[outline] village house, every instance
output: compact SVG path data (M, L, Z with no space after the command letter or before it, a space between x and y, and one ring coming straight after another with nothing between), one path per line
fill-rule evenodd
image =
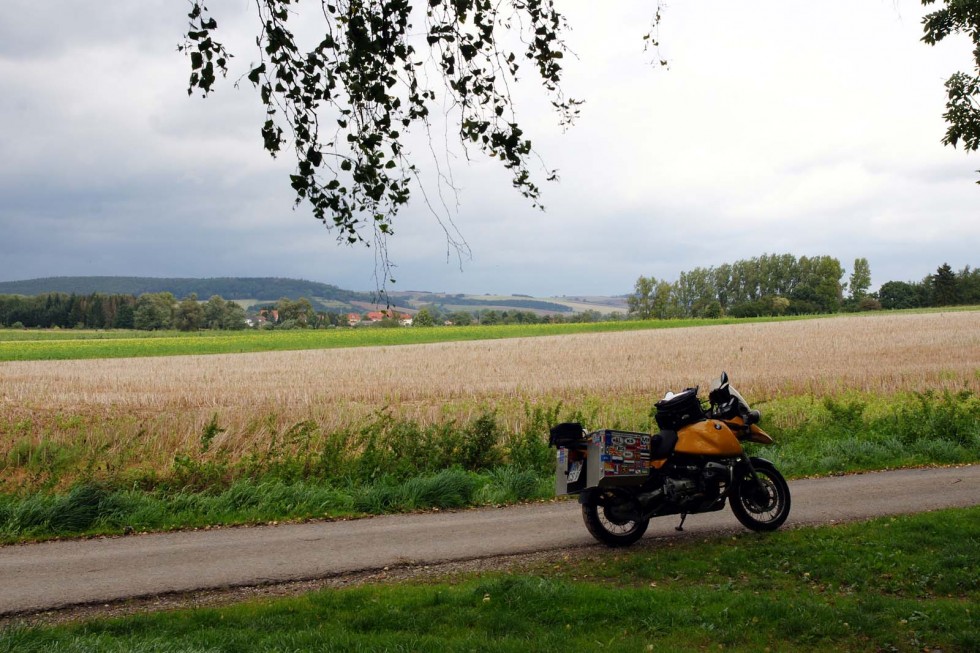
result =
M279 313L277 309L261 309L259 312L259 316L265 320L270 320L274 323L279 323Z
M246 325L250 328L261 328L267 324L268 320L262 315L258 315L256 316L249 316L245 318Z
M404 326L411 326L413 321L411 315L403 313L398 313L391 309L384 311L374 311L366 313L365 316L366 320L374 323L379 322L387 318L390 319L396 319Z

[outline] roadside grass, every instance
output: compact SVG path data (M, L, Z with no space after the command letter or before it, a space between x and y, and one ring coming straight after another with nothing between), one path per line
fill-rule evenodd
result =
M528 407L521 428L511 429L495 411L484 411L465 423L456 419L426 425L382 411L358 427L329 433L308 420L270 438L267 448L236 458L215 443L222 429L216 417L204 426L194 446L175 455L165 474L112 460L99 446L87 449L23 438L0 461L0 475L7 479L0 495L0 543L58 537L351 516L511 503L552 497L555 451L547 446L548 427L561 421L589 421L582 410L557 405ZM980 398L967 390L956 392L902 394L887 398L851 394L821 400L798 396L766 403L764 425L776 440L773 446L751 445L750 453L771 459L786 476L793 477L907 467L980 462ZM650 431L650 412L610 426Z
M66 493L38 493L21 497L0 494L0 544L63 537L198 528L207 526L266 523L285 520L332 519L391 513L438 509L452 509L481 505L501 505L545 498L553 494L553 481L525 470L501 467L488 472L478 473L455 468L398 482L387 478L372 482L337 485L316 480L285 481L273 477L236 480L231 485L210 490L178 489L141 490L112 488L91 482L78 484Z
M963 652L980 650L980 565L980 511L979 507L881 519L861 523L694 540L648 539L632 550L592 552L520 571L320 591L294 598L249 602L228 607L157 613L49 627L12 627L0 632L0 651L24 653L66 651L440 651L556 651L613 649L619 651L924 651Z
M790 476L800 476L931 465L967 463L980 461L980 397L970 390L903 393L890 397L872 397L855 393L823 398L799 397L773 402L771 420L763 425L776 440L771 447L751 446L753 453L770 459Z
M793 316L773 318L741 318L656 320L520 325L480 325L460 327L366 328L336 328L332 329L269 331L265 330L180 332L39 330L18 331L0 328L0 361L58 360L168 356L387 346L593 333L652 330L700 326L792 321L832 316Z

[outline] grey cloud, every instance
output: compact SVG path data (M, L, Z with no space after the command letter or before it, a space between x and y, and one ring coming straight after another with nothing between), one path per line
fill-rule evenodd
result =
M857 255L870 258L874 281L919 279L947 259L956 269L975 261L977 172L980 161L941 146L942 81L964 55L923 47L917 40L918 1L870 6L837 0L806 10L807 25L788 4L767 0L742 8L717 0L671 6L661 35L673 70L654 72L642 50L640 25L652 17L644 6L602 7L591 1L568 0L573 45L582 60L568 62L571 95L587 99L579 125L562 134L535 87L520 89L522 120L548 167L560 168L560 184L542 183L546 213L536 212L512 190L506 170L475 152L469 165L461 148L452 145L453 179L461 190L459 211L449 213L473 250L462 271L419 193L397 221L390 247L399 287L452 291L564 294L628 292L639 274L672 279L684 270L767 253L831 254L849 268ZM260 147L261 107L247 83L235 91L233 82L247 67L255 29L251 6L240 0L210 0L236 58L232 74L207 101L185 95L186 62L174 49L186 22L184 4L167 0L93 2L11 0L0 28L0 123L0 280L59 274L111 274L177 276L272 275L305 277L360 290L374 287L374 250L343 247L301 206L294 211L287 177L293 164L288 154L273 162ZM410 143L419 156L431 202L441 210L424 134ZM835 34L834 46L798 37L811 28ZM454 133L435 123L436 145ZM910 27L894 20L897 6Z

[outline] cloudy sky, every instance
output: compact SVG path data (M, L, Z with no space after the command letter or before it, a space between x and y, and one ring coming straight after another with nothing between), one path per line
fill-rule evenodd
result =
M516 194L499 165L454 149L453 177L460 190L453 218L472 253L461 261L449 255L443 229L420 200L400 214L388 252L397 266L395 290L564 295L627 293L640 274L673 280L683 270L771 253L835 256L849 272L855 257L869 258L875 287L887 280L919 280L942 264L978 266L980 238L980 157L942 146L945 78L968 67L970 52L964 38L932 48L919 42L923 11L917 0L777 0L672 0L659 33L669 70L650 65L657 54L643 51L643 38L653 14L654 1L560 0L572 28L566 39L579 58L567 60L566 93L586 101L578 124L564 134L533 87L518 89L519 115L547 167L560 169L560 183L543 183L543 214ZM211 0L209 4L235 57L232 74L208 100L186 95L187 63L175 48L185 27L186 5L176 0L5 0L0 44L0 281L62 275L299 277L363 291L375 288L374 251L340 246L304 206L292 209L288 157L274 162L263 151L258 133L263 111L249 84L236 91L232 83L255 59L256 16L249 0ZM424 168L430 169L428 148L420 141L415 145Z

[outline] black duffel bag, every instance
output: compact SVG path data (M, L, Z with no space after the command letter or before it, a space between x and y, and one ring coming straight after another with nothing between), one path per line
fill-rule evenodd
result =
M550 428L549 446L560 447L568 447L585 442L585 431L582 423L562 423Z

